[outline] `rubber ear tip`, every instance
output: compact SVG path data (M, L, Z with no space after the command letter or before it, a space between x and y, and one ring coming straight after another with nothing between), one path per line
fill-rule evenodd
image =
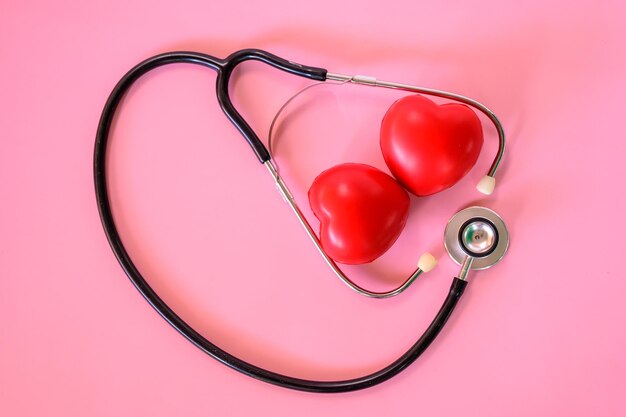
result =
M479 182L476 187L478 191L486 195L491 195L493 192L495 188L496 182L495 178L487 175L482 178Z
M425 273L430 271L435 268L437 264L437 260L436 259L433 255L427 252L420 256L418 263L418 267Z

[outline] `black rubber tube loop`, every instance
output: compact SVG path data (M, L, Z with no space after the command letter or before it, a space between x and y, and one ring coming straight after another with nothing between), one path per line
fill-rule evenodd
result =
M296 378L280 374L258 367L231 355L206 339L183 320L161 299L143 277L132 261L122 242L114 221L108 196L106 177L106 155L109 132L116 109L125 93L140 76L153 69L163 65L175 63L189 63L207 66L218 72L217 93L220 104L229 118L237 127L248 142L261 162L269 159L269 154L256 135L231 104L228 94L228 81L233 68L244 60L255 59L290 73L318 80L325 80L327 70L295 64L263 51L255 50L243 50L230 55L225 61L208 55L190 52L173 52L160 55L147 59L130 70L116 85L105 104L97 131L94 153L94 177L96 197L101 220L106 236L115 255L126 274L138 290L156 311L181 334L200 349L217 360L235 370L262 381L283 387L297 390L321 393L333 393L359 390L373 386L385 381L402 371L419 357L432 342L442 329L463 293L466 285L466 281L455 278L443 305L426 331L408 351L388 366L371 374L352 379L335 381L319 381Z

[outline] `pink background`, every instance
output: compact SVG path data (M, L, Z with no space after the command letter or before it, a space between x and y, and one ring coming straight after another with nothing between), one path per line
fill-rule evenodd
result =
M626 416L626 280L623 275L625 202L624 123L626 9L621 1L443 2L303 2L280 0L256 4L240 1L31 1L4 0L0 14L0 416L78 416L323 415L526 416L531 415ZM352 292L332 276L243 140L220 112L214 94L214 73L206 68L180 65L161 69L142 79L125 99L110 147L112 201L123 237L143 274L175 310L218 345L256 364L299 377L329 379L353 377L385 365L409 347L430 322L458 269L442 250L442 233L446 220L459 208L478 202L501 212L512 234L511 251L498 267L472 275L465 297L439 339L411 368L384 384L361 392L325 396L286 390L247 378L212 360L182 338L153 311L127 280L108 246L98 218L92 182L92 150L99 114L110 90L125 71L145 57L168 50L189 49L221 56L243 47L259 47L304 64L455 91L483 101L501 117L510 141L495 195L483 199L473 188L489 166L495 147L495 130L486 126L486 146L474 170L454 188L428 199L412 199L410 222L395 247L375 264L348 269L361 284L380 289L398 284L424 250L433 251L441 265L402 296L386 301L369 300ZM398 94L360 87L321 87L296 100L283 120L275 156L299 201L306 207L306 191L318 172L340 162L363 162L385 169L377 144L379 119ZM251 62L238 70L233 86L234 102L263 138L279 105L308 82Z

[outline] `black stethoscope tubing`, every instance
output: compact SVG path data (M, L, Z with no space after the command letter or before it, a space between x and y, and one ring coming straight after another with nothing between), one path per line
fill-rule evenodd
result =
M268 383L291 389L321 393L333 393L359 390L373 386L385 381L402 371L419 357L432 342L442 329L463 293L467 282L458 278L454 279L446 299L432 322L423 334L409 350L391 364L373 373L352 379L335 381L320 381L297 378L276 373L259 367L242 360L221 349L200 334L175 313L157 294L140 273L123 245L113 217L108 196L106 166L107 145L114 115L123 96L135 81L144 74L160 66L176 63L189 63L207 66L217 72L216 91L218 101L223 111L245 138L262 164L271 158L266 148L248 124L233 106L228 93L229 80L234 67L247 60L256 60L292 74L325 82L327 70L320 68L304 66L283 59L264 51L253 49L246 49L234 53L222 60L205 54L190 52L174 52L161 54L148 59L135 66L119 81L111 93L104 107L97 130L94 153L94 177L96 196L101 221L110 246L126 274L137 289L156 311L181 334L200 349L220 362L244 374Z

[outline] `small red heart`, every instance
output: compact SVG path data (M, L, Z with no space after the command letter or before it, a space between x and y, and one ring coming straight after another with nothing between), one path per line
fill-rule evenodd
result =
M466 175L476 162L483 143L483 134L479 119L469 107L462 104L449 104L439 105L421 95L411 95L396 101L385 114L381 125L380 144L384 158L391 172L409 191L418 196L430 195L449 188Z
M346 264L361 264L371 262L387 251L394 243L406 224L409 206L409 195L392 177L373 167L364 164L348 163L336 166L321 173L314 181L308 193L310 205L315 215L320 220L320 241L325 252L335 261Z

